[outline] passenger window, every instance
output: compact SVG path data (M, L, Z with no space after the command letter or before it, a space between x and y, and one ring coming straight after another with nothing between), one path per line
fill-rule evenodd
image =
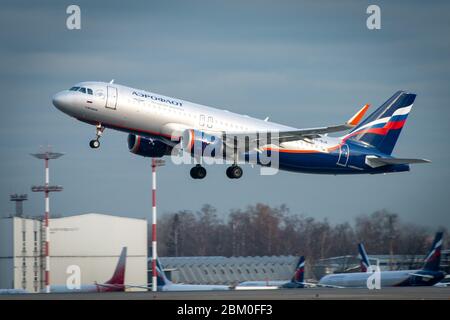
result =
M86 93L86 89L83 87L82 87L78 90L81 91L79 92Z
M87 90L88 94L93 95L93 93L92 89L88 88Z

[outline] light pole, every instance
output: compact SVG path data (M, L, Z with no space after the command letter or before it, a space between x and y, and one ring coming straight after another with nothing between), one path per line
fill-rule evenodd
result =
M156 268L157 254L157 234L156 229L157 221L156 198L156 167L160 167L165 165L165 160L152 158L152 165L151 163L152 169L152 291L155 292L157 291L157 272Z
M31 190L34 192L45 192L45 212L44 217L45 239L45 246L44 250L45 262L45 287L46 293L50 293L50 242L49 219L50 209L49 192L59 192L63 190L62 186L49 186L49 159L56 159L62 156L62 153L55 153L50 151L50 148L45 151L40 153L32 154L31 155L38 159L45 160L45 186L32 186Z
M15 215L17 217L22 217L23 215L23 201L29 200L28 199L28 195L26 194L11 194L10 197L10 201L15 202L15 210L16 208Z

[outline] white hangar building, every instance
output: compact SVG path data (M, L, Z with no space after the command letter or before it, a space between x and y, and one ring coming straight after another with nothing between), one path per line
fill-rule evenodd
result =
M108 280L112 275L117 264L122 248L127 247L125 283L135 285L145 285L147 281L147 220L92 213L50 219L50 285L64 285L69 275L67 271L70 265L80 266L82 284L102 283ZM24 289L30 292L38 292L43 289L45 262L42 256L43 240L42 224L40 220L17 217L0 218L0 289Z

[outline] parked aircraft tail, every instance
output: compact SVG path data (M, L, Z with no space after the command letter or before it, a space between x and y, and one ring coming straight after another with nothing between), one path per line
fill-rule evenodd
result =
M437 232L434 240L430 250L424 261L424 264L423 269L429 271L438 271L440 267L440 263L441 253L442 244L443 232Z
M296 269L293 276L291 280L291 282L302 283L304 282L305 263L305 257L303 256L302 255L299 259Z
M172 283L167 277L161 264L159 260L159 259L156 260L157 276L157 286L162 286L167 285Z
M358 249L360 257L360 262L361 272L367 272L368 268L371 266L365 249L363 244L361 243L358 244Z
M106 284L113 285L118 285L123 286L124 284L125 277L126 263L127 247L123 247L115 270L111 278L106 283Z

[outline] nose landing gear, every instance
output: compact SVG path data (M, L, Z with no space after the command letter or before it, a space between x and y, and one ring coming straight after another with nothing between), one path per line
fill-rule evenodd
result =
M91 140L89 144L90 147L94 149L96 149L100 147L100 142L99 140L105 128L99 123L96 127L96 139Z
M99 140L91 140L89 144L90 147L94 149L96 149L100 147L100 143Z

